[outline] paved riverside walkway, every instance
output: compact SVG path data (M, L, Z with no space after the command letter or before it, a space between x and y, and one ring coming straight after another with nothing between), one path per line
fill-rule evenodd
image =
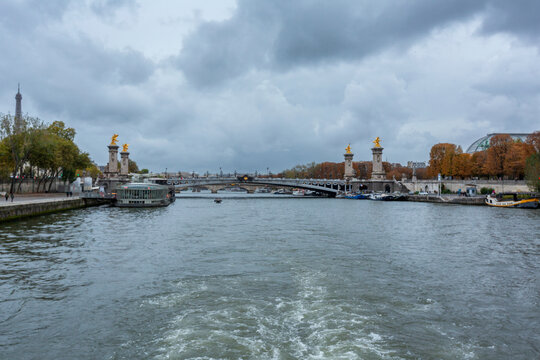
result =
M65 193L26 193L24 194L15 194L13 201L12 202L10 197L7 202L5 199L5 195L0 196L0 206L20 205L41 203L45 203L53 201L69 200L78 199L78 196L67 197Z
M12 203L10 198L6 203L5 198L0 198L0 222L16 220L28 217L48 214L61 211L83 208L91 206L96 206L104 204L103 200L95 198L81 198L77 196L72 196L68 197L64 194L60 193L48 194L22 194L16 195Z

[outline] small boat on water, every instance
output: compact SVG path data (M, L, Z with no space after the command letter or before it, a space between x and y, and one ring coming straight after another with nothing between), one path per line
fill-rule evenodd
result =
M498 207L502 207L523 208L531 208L535 209L540 207L540 202L538 198L533 197L525 199L519 199L517 193L506 193L508 194L487 195L485 202L488 206ZM509 198L507 197L512 196Z
M394 199L395 198L391 195L383 193L373 193L369 195L369 199L371 200L380 201L389 201Z
M170 205L171 203L175 201L175 194L174 189L171 189L167 186L157 184L145 183L128 183L120 185L116 188L116 200L114 205L118 207L161 207Z
M292 195L292 191L291 190L279 189L277 190L272 192L272 194L277 195Z
M214 199L214 202L219 204L220 202L221 204L222 200L221 198L218 198Z
M367 194L346 194L344 197L348 199L369 199L369 195Z

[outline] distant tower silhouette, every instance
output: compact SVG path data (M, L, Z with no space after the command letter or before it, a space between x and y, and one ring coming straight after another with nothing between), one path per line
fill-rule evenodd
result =
M15 133L19 133L22 129L22 110L21 106L22 96L20 93L20 83L18 86L18 91L15 97L16 101L16 108L14 122L14 129Z
M20 119L22 116L22 108L21 104L22 100L22 96L20 92L20 84L18 84L18 91L15 97L16 101L16 106L15 117Z

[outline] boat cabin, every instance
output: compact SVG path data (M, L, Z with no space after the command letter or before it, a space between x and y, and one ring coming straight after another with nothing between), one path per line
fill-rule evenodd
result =
M171 190L166 186L156 184L140 183L129 183L118 186L116 190L116 206L123 207L145 207L168 206L174 199L174 191L171 195Z

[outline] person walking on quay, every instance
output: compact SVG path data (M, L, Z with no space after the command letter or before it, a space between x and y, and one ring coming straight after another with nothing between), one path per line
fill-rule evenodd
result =
M6 202L8 202L9 196L9 194L6 190L5 194L5 198Z
M10 195L11 199L11 202L13 202L14 198L14 194L12 191Z

